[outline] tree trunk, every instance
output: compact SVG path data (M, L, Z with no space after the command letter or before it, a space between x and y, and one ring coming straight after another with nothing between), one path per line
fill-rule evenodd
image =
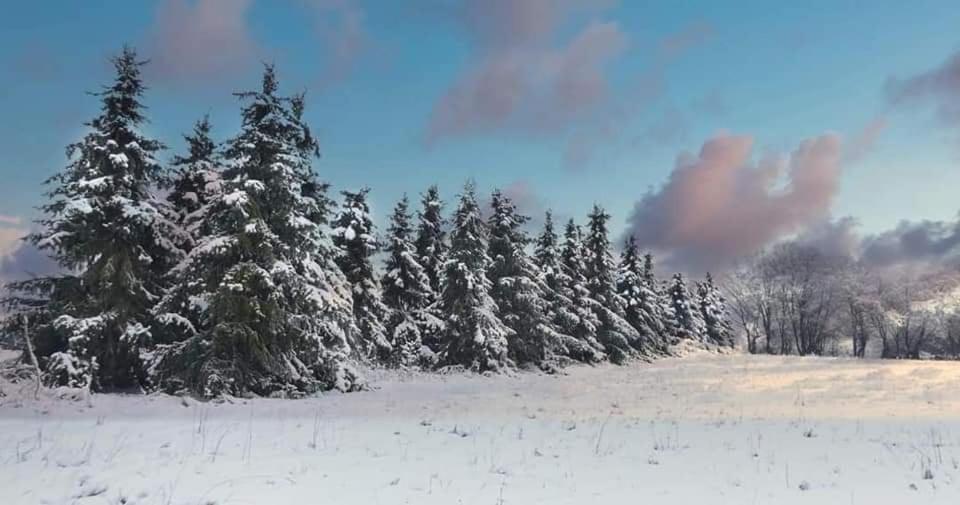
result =
M39 393L41 386L41 372L37 358L35 354L29 332L29 321L28 317L25 313L22 317L24 328L24 337L27 353L34 370L36 383L35 388L34 398L39 400Z

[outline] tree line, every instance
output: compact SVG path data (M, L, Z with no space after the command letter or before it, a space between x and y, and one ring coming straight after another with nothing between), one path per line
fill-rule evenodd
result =
M384 237L376 231L367 201L368 189L341 192L337 203L312 167L320 148L304 118L305 95L282 96L273 65L265 66L260 89L234 94L241 103L241 127L233 138L215 142L209 117L203 117L185 137L187 149L164 164L157 158L166 146L145 134L143 62L132 48L126 48L112 60L116 77L98 93L100 110L81 139L67 147L68 165L50 179L37 230L25 239L57 261L62 273L7 284L5 331L12 336L26 315L46 383L96 390L163 390L171 393L298 396L330 387L346 391L363 387L355 363L430 369L454 366L483 373L528 366L550 371L571 362L627 361L667 355L674 342L685 338L712 345L733 345L723 297L710 276L690 289L680 273L664 283L655 278L652 255L642 255L631 236L617 261L614 257L608 231L609 214L595 205L583 228L571 218L558 230L549 211L540 234L531 238L525 230L527 219L507 195L495 189L485 212L473 183L467 182L448 215L436 185L423 192L416 213L406 196L393 207Z
M880 270L843 254L829 254L813 246L797 242L786 242L745 261L724 283L733 321L744 338L747 350L752 353L811 355L845 355L899 359L941 358L960 359L960 299L952 300L950 291L957 291L957 273L944 271Z

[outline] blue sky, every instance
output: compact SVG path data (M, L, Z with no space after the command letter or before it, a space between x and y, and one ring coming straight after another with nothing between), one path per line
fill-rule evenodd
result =
M562 216L583 216L596 201L612 212L614 232L625 230L634 204L668 181L682 152L696 155L707 140L731 135L751 138L750 165L772 155L788 156L805 140L834 133L842 143L836 183L827 196L758 238L763 242L802 232L816 221L855 216L864 235L881 233L903 220L953 220L958 210L955 188L960 187L958 137L954 125L936 119L936 96L902 105L891 100L889 80L905 80L935 70L960 48L960 6L955 1L797 2L617 2L609 0L533 0L529 2L292 0L176 0L117 2L15 2L5 6L0 25L0 176L4 182L0 226L24 229L41 201L41 182L64 165L63 147L82 133L82 123L97 111L96 99L85 94L111 77L106 58L128 42L154 61L148 75L149 132L170 144L170 155L183 147L178 135L208 111L221 138L232 134L238 123L238 107L230 93L257 85L260 61L274 61L286 91L308 90L308 117L323 142L318 172L336 188L371 186L374 209L383 215L402 193L416 194L435 181L450 198L472 176L482 189L506 186L531 214L552 206ZM485 108L493 98L483 94L467 112L456 98L476 83L505 94L518 79L523 84L504 113L492 120ZM672 246L669 219L649 237L651 247ZM513 63L506 84L484 80L500 64ZM567 78L573 79L572 95L550 95ZM768 190L773 193L791 186L786 172ZM629 226L642 227L646 209Z

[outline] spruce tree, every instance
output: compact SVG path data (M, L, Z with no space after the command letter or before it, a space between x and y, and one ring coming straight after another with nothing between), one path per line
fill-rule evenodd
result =
M163 291L162 274L183 253L179 249L181 234L167 205L152 192L163 181L162 167L155 157L164 145L140 132L147 121L141 101L145 89L140 72L144 63L132 48L126 47L112 61L115 73L114 81L95 94L101 101L101 113L87 124L89 131L81 140L67 147L68 166L47 181L49 201L41 207L40 229L26 239L52 257L67 274L31 280L9 286L14 295L6 302L14 312L25 309L31 313L38 353L45 357L47 378L51 383L98 389L128 388L145 385L143 354L150 343L153 320L149 311Z
M677 273L673 276L669 291L672 311L678 337L688 339L697 340L701 340L703 336L703 327L701 315L697 304L691 299L684 280L682 274Z
M261 90L235 94L243 103L241 132L227 143L223 193L214 202L206 217L210 232L202 236L185 261L173 269L176 282L161 304L160 312L179 332L178 338L157 353L155 382L166 390L189 389L207 397L222 394L301 395L327 386L345 390L358 386L357 376L347 363L350 335L357 332L351 312L351 288L337 265L323 227L326 223L324 185L317 181L311 162L318 154L317 144L302 119L303 97L280 97L273 66L265 67Z
M561 289L561 260L558 245L559 240L554 227L552 212L548 210L545 214L543 229L536 239L534 249L534 258L540 270L540 274L551 291L556 292Z
M704 336L712 343L721 346L733 347L733 333L727 316L724 298L715 285L711 274L707 272L705 280L697 285L698 305L703 322Z
M443 270L442 309L447 321L440 364L449 365L460 365L475 371L496 371L508 366L508 338L513 333L497 316L498 308L489 293L491 285L486 273L492 262L487 253L487 232L476 198L474 185L471 181L465 187L454 215L449 249Z
M653 330L656 336L654 343L658 351L665 354L669 351L673 328L671 315L670 300L664 293L654 273L654 263L653 255L649 252L644 255L641 277L642 288L640 301L644 311L650 315L649 327Z
M600 304L591 298L587 280L582 241L582 232L571 218L566 224L561 252L561 266L558 277L558 283L562 288L561 293L570 300L569 310L563 312L561 316L564 321L571 319L570 314L575 315L575 324L569 332L580 342L581 346L568 346L568 355L579 360L589 362L599 361L605 356L606 350L599 340L601 322L597 314L602 310Z
M661 324L650 306L653 295L645 285L644 270L634 235L630 235L625 242L617 272L617 294L623 302L624 312L627 322L637 330L643 339L644 350L648 352L661 352L659 344Z
M443 203L439 195L439 188L435 185L431 185L421 199L421 209L418 213L419 222L417 231L416 246L416 252L418 260L427 273L433 293L437 297L441 291L441 278L447 249L446 236L444 229L445 222L442 216Z
M596 309L601 325L598 331L598 339L604 346L611 360L616 363L621 363L637 351L648 352L639 332L624 319L624 303L616 293L614 276L615 268L610 248L607 225L610 216L599 205L594 205L592 212L588 215L589 230L584 243L586 266L587 285L591 298L597 302Z
M360 356L366 359L389 356L390 346L384 324L387 311L381 299L381 287L373 267L371 258L377 251L379 247L366 198L369 189L365 188L358 191L341 191L344 199L339 213L332 222L334 244L340 249L336 261L352 286L353 300L353 314L360 331L358 337L353 343Z
M498 316L514 332L509 341L510 358L517 364L528 363L543 367L550 367L558 343L559 332L552 326L547 318L546 284L542 282L537 267L525 250L530 240L522 227L529 218L518 213L516 207L510 199L496 189L491 196L491 214L488 220L489 238L489 255L492 261L487 274L492 284L491 295L498 308Z
M427 300L428 312L434 322L441 325L433 324L424 328L423 343L434 352L439 352L442 347L441 341L443 336L441 305L442 277L448 247L446 241L445 222L442 216L443 203L439 195L439 188L435 185L431 185L422 197L421 202L421 208L418 212L418 224L415 244L416 258L428 277L430 290Z
M383 303L389 310L387 321L387 334L393 350L390 361L398 366L408 366L416 364L421 356L423 335L435 330L441 323L427 310L432 294L428 276L418 260L412 238L413 231L410 223L409 202L405 195L394 208L388 231L389 236L385 249L387 255L384 274L381 283L383 291Z
M572 278L565 267L561 254L559 240L554 228L552 213L548 211L545 215L543 230L536 240L534 252L534 259L537 264L544 294L546 319L556 330L556 353L567 358L585 362L595 362L603 359L602 347L595 341L596 324L593 322L594 314L589 308L576 303L577 291L573 286ZM584 286L583 293L587 293Z
M174 173L171 191L167 198L176 213L177 221L186 232L190 239L184 248L187 252L199 238L210 231L202 229L207 225L205 214L219 197L221 192L221 174L222 160L216 144L210 136L211 126L208 115L206 115L194 125L192 134L183 135L187 145L187 154L175 156L171 163Z

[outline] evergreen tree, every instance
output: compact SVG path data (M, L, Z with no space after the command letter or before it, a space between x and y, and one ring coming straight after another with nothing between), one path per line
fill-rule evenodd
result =
M614 263L611 253L611 246L608 235L607 223L610 217L601 207L595 204L588 218L589 231L584 241L587 282L591 296L605 306L614 307L616 303L614 285Z
M489 293L491 285L486 273L492 262L487 253L487 232L477 202L473 182L466 184L454 215L449 252L443 268L442 308L447 321L441 363L448 365L461 365L475 371L497 371L508 365L508 338L513 333L497 316L498 308Z
M205 216L210 207L220 196L222 184L220 170L222 163L216 144L210 137L211 125L207 115L195 123L192 134L183 135L188 147L187 155L174 157L171 164L175 171L171 191L167 198L177 215L177 221L188 234L190 241L183 248L188 251L199 238L210 231L202 229L207 223Z
M547 318L548 305L545 297L548 286L541 281L539 270L526 251L529 239L521 227L529 218L518 213L516 207L510 199L496 189L491 196L491 214L488 221L489 237L489 252L492 262L487 274L492 284L491 295L499 310L498 316L514 332L509 341L511 359L518 364L529 363L544 367L551 366L559 338L559 332L552 326Z
M243 101L241 133L227 143L223 193L213 203L207 217L210 232L202 236L185 261L172 269L177 282L160 305L160 316L179 331L178 338L158 351L155 366L157 384L168 390L190 389L206 396L244 393L298 395L328 386L346 390L357 386L357 376L347 364L349 336L357 331L351 312L352 304L350 286L339 269L322 227L326 224L324 185L316 180L311 158L319 155L316 142L302 119L303 97L280 97L273 66L265 67L261 90L235 94Z
M387 339L385 325L386 309L381 298L381 286L375 274L371 259L379 247L366 198L369 190L365 188L358 191L341 191L344 198L340 211L333 221L333 240L339 251L336 261L352 286L353 300L353 314L360 331L358 337L353 344L360 356L367 359L388 356L390 352L390 344Z
M569 310L562 313L563 321L571 319L569 313L576 317L570 333L583 345L579 346L568 346L568 356L587 362L600 361L607 351L598 339L601 323L597 315L603 308L591 297L586 275L586 268L582 243L582 232L572 219L566 223L563 245L561 251L561 267L558 272L558 283L562 288L561 293L570 300Z
M142 353L150 341L152 320L149 310L162 292L162 274L182 253L177 246L181 235L166 204L151 192L162 180L162 167L155 157L164 145L146 136L139 130L146 122L141 99L145 89L141 76L142 62L133 49L127 47L112 60L115 72L114 81L95 94L101 101L101 113L86 125L90 130L81 140L67 147L68 166L46 182L53 188L47 193L49 202L42 206L41 229L26 239L49 254L68 274L26 281L9 286L14 294L6 303L15 313L23 309L31 312L38 351L45 359L48 382L73 386L106 389L143 386L145 378Z
M556 354L579 361L588 362L600 361L603 357L602 348L595 340L594 314L589 308L575 303L577 292L572 286L573 282L565 267L559 246L559 239L554 229L552 214L548 211L545 216L543 232L538 236L535 244L534 259L538 268L544 295L546 320L555 328ZM583 294L587 292L585 287L581 286ZM572 263L581 264L577 259Z
M625 242L617 272L617 294L623 302L625 317L628 323L636 329L644 340L645 350L649 352L661 352L660 342L661 323L652 309L653 293L647 288L640 256L635 237L631 234Z
M706 279L697 286L699 308L703 322L704 334L707 339L716 345L733 347L733 332L727 316L724 298L715 285L711 275L707 272Z
M640 301L644 311L652 316L648 324L655 334L654 344L660 353L668 353L673 329L670 300L665 294L655 276L653 258L652 253L645 253L641 277L642 283L642 288Z
M674 320L676 325L677 337L698 340L702 339L703 333L703 326L699 308L691 299L684 280L682 274L676 273L673 277L669 292Z
M558 237L555 231L552 212L547 210L544 217L544 225L542 231L535 241L534 254L534 258L540 270L540 274L550 291L557 292L561 290L562 265L558 245Z
M429 279L423 266L419 264L412 238L413 231L410 222L408 198L404 196L395 206L388 231L389 237L386 247L387 256L384 274L382 280L384 305L390 310L387 322L387 334L393 350L391 361L401 367L416 364L421 355L423 334L433 331L443 324L427 310L432 294Z
M610 249L607 225L610 215L595 204L589 216L589 231L584 243L585 252L587 285L591 298L597 302L597 315L601 323L598 333L598 339L604 346L611 360L619 364L636 351L648 352L640 333L623 318L625 314L623 301L616 293L614 276L615 268Z
M447 254L446 233L444 229L445 222L442 216L443 204L439 196L439 191L437 185L431 185L421 199L421 209L418 213L418 221L417 236L415 241L416 259L423 268L429 280L430 289L427 300L427 315L436 323L442 323L441 303L442 281L443 270ZM438 352L442 349L443 327L435 324L424 327L423 343L434 352Z
M646 286L650 287L652 289L656 289L657 283L654 272L653 255L649 252L644 255L644 259L642 275L643 280Z
M441 280L447 248L444 226L444 220L442 216L443 203L439 196L439 188L433 184L422 197L421 201L422 209L418 212L419 222L416 241L416 252L418 260L428 276L434 297L438 297L441 290Z

